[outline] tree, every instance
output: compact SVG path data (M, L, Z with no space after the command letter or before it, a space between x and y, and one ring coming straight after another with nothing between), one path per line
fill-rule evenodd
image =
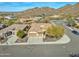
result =
M18 30L17 35L19 38L23 38L26 34L25 35L24 31L20 30Z
M75 25L75 17L69 14L68 16L67 14L67 21L68 25L73 26Z
M57 38L63 36L64 32L64 28L60 26L51 26L53 27L49 27L46 32L46 36L47 34L48 36Z
M7 24L9 26L15 23L13 22L15 21L10 20L9 20Z
M9 19L11 20L7 19L5 19L0 22L4 24L6 24L4 25L9 26L13 24L18 20L16 19Z

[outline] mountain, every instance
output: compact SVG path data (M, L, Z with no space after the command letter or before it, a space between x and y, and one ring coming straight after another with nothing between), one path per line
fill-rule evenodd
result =
M18 15L16 16L25 17L34 16L47 15L45 16L50 15L54 15L58 14L61 15L65 15L70 14L75 16L79 15L79 3L75 3L77 4L71 5L69 4L58 9L51 8L47 7L38 8L38 7L26 10L16 14Z
M58 14L63 16L64 15L70 14L76 16L78 15L79 17L79 3L75 3L77 4L71 5L69 4L60 8L57 9L48 7L39 7L41 8L37 7L30 9L19 12L14 12L12 13L18 17L28 17L41 16L47 16L54 15L58 15ZM8 12L4 13L6 12L0 12L0 14L4 14L2 15L9 14L13 14L10 12L11 13ZM53 7L53 6L52 5L52 7Z
M79 3L78 3L74 5L67 5L58 9L58 10L60 13L61 14L62 13L66 15L66 14L70 14L75 16L78 15L79 15Z
M23 17L27 17L31 16L31 17L35 16L39 16L44 15L44 16L56 14L57 12L57 10L53 8L45 7L40 8L36 7L36 8L26 10L22 12L16 14L19 16Z

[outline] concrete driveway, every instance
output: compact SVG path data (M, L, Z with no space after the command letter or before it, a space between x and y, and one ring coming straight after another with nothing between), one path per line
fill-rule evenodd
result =
M15 44L16 39L17 41L17 36L13 35L10 36L6 38L9 40L6 40L8 41L3 44L0 45L11 45Z
M29 37L28 41L26 42L29 44L39 44L43 43L43 38L41 37Z

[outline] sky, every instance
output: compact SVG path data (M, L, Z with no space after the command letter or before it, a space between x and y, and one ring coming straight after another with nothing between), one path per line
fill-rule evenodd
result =
M76 2L0 2L0 12L17 12L29 9L36 7L47 7L56 8L56 9L64 6L68 4L73 4L71 5L78 3Z

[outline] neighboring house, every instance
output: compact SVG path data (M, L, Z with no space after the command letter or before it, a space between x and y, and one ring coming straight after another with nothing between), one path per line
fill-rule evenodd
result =
M25 29L27 25L25 24L14 24L1 30L0 31L0 36L6 38L4 39L5 43L6 44L14 44L18 38L16 34L18 30L24 30ZM5 40L6 40L6 41L5 42Z
M53 15L51 16L50 17L58 18L62 16L59 15Z
M77 16L76 21L79 22L79 17L78 18Z
M79 18L78 16L75 20L77 26L78 24L79 26Z
M48 17L51 18L55 20L57 20L61 18L63 16L59 15L53 15Z
M23 18L19 18L19 21L22 23L27 21L25 20L30 20L26 18L21 17Z
M33 22L41 19L43 17L22 17L18 19L21 21L19 22L23 23L28 21L32 21Z
M22 23L26 22L31 21L33 22L32 18L26 17L28 18L22 17L18 19L20 20L19 21Z
M0 35L4 35L3 34L5 35L7 32L7 35L6 36L10 35L8 33L10 33L11 35L11 31L12 33L12 35L16 35L17 30L21 30L25 29L27 25L25 24L14 24L10 26L1 30L0 31Z
M0 30L6 27L6 25L2 24L0 24Z
M37 21L43 18L41 17L33 17L31 18L35 21Z
M4 18L8 19L11 20L9 19L14 19L16 17L12 16L4 16Z
M45 36L44 33L49 26L53 26L49 23L33 23L32 22L31 27L28 32L28 40L33 39L35 38L40 40L42 39L46 37ZM40 38L42 38L40 39L39 38Z

